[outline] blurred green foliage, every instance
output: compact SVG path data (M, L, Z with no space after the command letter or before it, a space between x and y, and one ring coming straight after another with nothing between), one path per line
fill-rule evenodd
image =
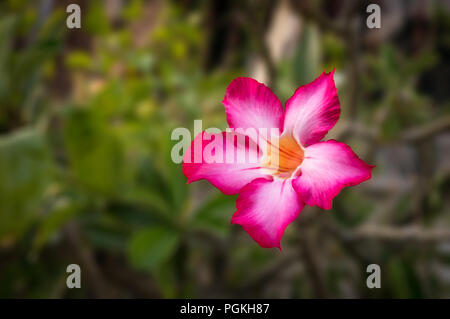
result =
M118 297L267 296L280 298L282 289L269 284L263 291L260 287L265 283L244 284L273 262L285 257L277 251L261 249L236 226L230 226L230 218L235 209L236 196L225 196L204 182L187 186L179 164L173 164L169 152L176 141L170 141L172 128L183 126L192 129L194 119L203 119L203 127L227 127L221 102L227 85L235 76L246 75L244 62L208 70L202 67L209 30L202 25L201 15L210 7L203 3L195 5L190 11L175 1L149 7L158 12L148 22L146 1L127 1L115 18L109 17L103 1L90 1L83 9L83 29L70 31L65 26L65 8L61 3L46 11L41 2L15 0L0 3L0 188L0 297ZM395 140L406 128L428 122L438 113L430 107L429 98L417 89L417 75L432 69L441 59L433 46L414 57L406 57L393 45L386 44L364 57L368 67L362 78L360 113L363 123L368 125L382 108L388 111L386 117L380 124L380 141ZM438 296L439 292L423 287L414 265L420 258L409 252L404 256L394 248L375 246L371 261L388 265L385 270L388 281L381 292L369 292L364 285L364 261L349 261L344 249L334 243L325 245L331 252L326 273L331 291L339 297L341 281L356 281L356 296L413 297ZM306 25L293 55L277 64L278 82L273 86L285 101L298 86L310 82L323 70L344 69L349 61L345 43L332 33L322 33L313 22ZM333 213L326 216L349 230L367 221L380 204L380 198L372 198L360 190L344 190L335 201ZM84 272L93 271L85 265L87 253L103 274L98 280L117 286L118 294L108 295L96 287L90 272L81 292L65 290L65 266L71 263L80 263ZM307 275L301 274L291 283L291 297L314 297L314 289ZM298 230L294 225L288 228L283 245L293 251L299 245ZM444 210L443 193L449 186L445 178L433 194L435 211ZM343 106L349 101L347 77L339 91ZM400 210L408 214L410 201L408 196ZM351 273L357 263L360 267L356 274ZM285 269L270 278L280 278ZM120 277L114 270L126 278L119 284ZM136 289L142 281L145 290ZM248 45L239 50L252 50Z

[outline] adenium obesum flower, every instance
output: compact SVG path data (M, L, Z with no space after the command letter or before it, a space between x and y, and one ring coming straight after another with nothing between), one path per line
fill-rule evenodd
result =
M305 204L326 209L332 208L332 200L344 187L356 185L371 178L371 171L374 166L364 163L346 144L333 140L321 141L338 120L340 113L340 105L333 77L334 71L330 73L324 72L313 82L298 88L286 104L284 111L280 101L269 88L253 79L241 77L233 80L226 90L224 102L229 127L238 131L253 129L259 131L277 129L280 134L273 134L268 138L263 138L259 132L257 137L245 135L245 139L238 139L234 136L244 133L228 132L210 134L203 132L196 137L185 154L183 160L183 172L189 182L206 179L225 194L239 194L237 201L237 209L231 220L231 224L240 224L261 247L277 247L281 249L280 240L286 228L299 214ZM223 153L224 158L241 158L233 161L212 161L202 157L209 146L216 139L224 142L213 153ZM266 141L269 147L265 147L261 141Z

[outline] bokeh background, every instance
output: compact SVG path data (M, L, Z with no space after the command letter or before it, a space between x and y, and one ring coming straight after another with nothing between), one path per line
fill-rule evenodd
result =
M9 0L0 2L0 297L51 298L171 298L176 297L369 298L450 297L450 59L450 1L272 1L128 0L42 1ZM237 225L229 225L237 196L225 196L205 181L187 185L179 164L171 162L171 131L178 126L192 129L194 119L202 119L204 127L227 128L222 101L226 86L237 76L251 76L269 85L284 103L297 87L334 68L342 112L340 121L327 137L347 142L363 160L377 166L370 181L341 191L329 212L307 206L286 232L282 242L283 251L261 248ZM82 29L66 28L66 5L77 2L81 7ZM82 269L82 289L66 288L66 267L75 262ZM381 29L366 28L366 7L371 2L381 5ZM366 267L373 262L381 266L381 289L366 288Z

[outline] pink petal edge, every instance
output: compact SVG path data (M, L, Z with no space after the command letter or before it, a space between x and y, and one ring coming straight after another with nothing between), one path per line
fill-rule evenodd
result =
M306 204L312 206L316 205L324 209L330 209L332 206L332 200L344 187L356 185L371 178L371 171L375 166L367 164L356 155L348 145L334 140L329 140L314 144L306 148L304 162L300 165L301 174L293 182L293 187Z
M258 129L267 128L277 128L281 130L283 122L283 106L275 94L265 85L251 78L242 77L238 77L231 82L227 88L224 99L222 102L224 104L228 123L230 128L239 128L243 129L252 128Z
M202 179L207 180L225 194L230 195L238 193L240 189L256 178L273 179L270 175L261 172L259 163L251 163L248 159L251 154L257 158L261 154L255 154L258 150L256 144L247 139L245 143L238 143L243 140L230 141L234 133L223 132L220 134L210 134L203 132L195 137L185 155L184 156L182 169L183 173L187 178L189 183ZM244 162L240 163L236 160L232 163L216 163L206 162L206 158L201 157L204 153L205 147L214 141L213 136L221 135L223 140L223 156L225 157L227 152L232 152L232 156L236 159L239 154L248 154ZM196 154L203 160L199 163L194 162ZM198 150L194 149L196 141L201 143ZM197 154L201 151L201 155Z
M340 103L338 98L337 91L333 78L334 74L334 70L329 73L324 72L316 79L312 82L298 88L293 95L286 103L283 132L291 132L300 144L304 147L311 145L320 141L335 124L338 120L340 115Z
M258 179L245 186L240 192L237 201L237 209L232 218L231 223L241 225L246 232L262 247L267 248L277 247L281 250L280 242L286 228L293 220L295 220L304 206L298 195L292 187L291 180L279 180L269 181L262 179Z

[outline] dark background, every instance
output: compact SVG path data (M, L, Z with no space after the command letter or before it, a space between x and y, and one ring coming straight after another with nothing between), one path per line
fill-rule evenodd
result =
M11 0L0 2L0 297L53 298L108 298L239 297L306 298L327 297L342 298L411 298L450 297L450 159L450 1L210 1L116 0L94 1ZM348 143L363 160L377 166L370 181L341 191L329 212L307 206L286 232L282 242L283 251L260 248L238 225L229 225L237 197L224 195L205 181L187 185L179 164L171 162L171 131L178 126L192 129L194 119L202 119L204 127L227 127L222 101L226 86L237 76L250 76L268 84L284 103L296 88L333 69L343 112L337 126L326 136ZM82 271L82 289L66 289L67 264L78 263ZM67 29L65 8L70 2L81 5L81 29ZM381 289L366 288L366 267L373 262L381 266ZM367 4L378 3L381 8L381 29L366 28Z

